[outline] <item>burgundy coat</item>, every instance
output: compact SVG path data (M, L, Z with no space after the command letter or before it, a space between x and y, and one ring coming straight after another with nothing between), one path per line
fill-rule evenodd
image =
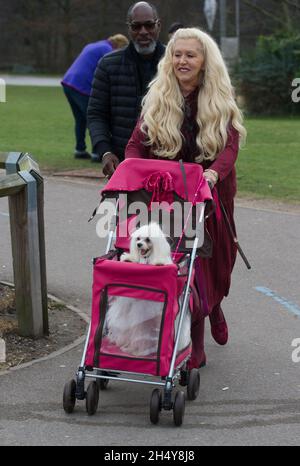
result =
M198 280L203 284L202 289L205 289L207 298L207 306L204 302L203 309L204 314L210 313L214 307L220 303L224 297L228 295L230 286L231 274L236 258L237 250L229 231L223 215L219 221L214 214L207 220L207 229L213 240L213 254L211 258L207 259L200 258L196 266ZM228 139L225 149L220 153L215 161L202 163L204 169L209 167L217 172L219 176L219 180L216 186L219 197L222 201L233 229L235 232L235 225L233 216L234 208L234 197L236 193L236 179L235 162L238 156L239 142L239 133L231 126L228 131ZM192 107L189 113L190 118L186 117L181 131L184 136L184 142L182 150L175 159L191 162L197 153L197 148L195 140L197 129L194 117L196 109L195 104L196 100L192 94L192 99L186 103ZM125 151L125 158L155 158L150 146L145 145L146 136L141 130L141 119L137 124Z

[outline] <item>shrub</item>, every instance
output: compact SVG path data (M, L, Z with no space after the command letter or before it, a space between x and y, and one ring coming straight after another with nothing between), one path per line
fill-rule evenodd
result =
M247 112L251 114L269 115L280 114L287 114L291 115L300 114L300 104L297 104L292 101L292 93L294 89L291 84L295 78L300 77L300 35L277 34L269 36L262 36L258 38L254 52L243 58L234 68L233 73L236 83L238 91L244 98Z

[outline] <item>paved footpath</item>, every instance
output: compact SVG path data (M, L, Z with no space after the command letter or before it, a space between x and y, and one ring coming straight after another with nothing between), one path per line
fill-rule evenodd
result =
M16 75L6 75L0 74L0 79L3 79L7 85L22 86L30 86L55 87L60 86L61 78L41 77L34 76L28 75L30 76Z
M153 427L149 420L149 403L152 387L126 383L110 383L108 390L101 393L98 411L92 418L87 415L84 402L77 402L73 415L66 415L62 408L62 393L65 382L73 377L81 359L82 344L60 355L0 376L0 445L82 445L129 446L140 445L177 447L191 445L299 445L300 409L300 363L292 362L292 341L300 336L299 256L300 252L300 213L242 207L235 209L240 241L253 267L249 273L239 257L234 271L231 292L223 307L229 323L230 341L225 347L218 346L211 338L208 324L206 330L206 348L208 363L201 371L201 388L199 398L194 402L187 402L184 424L181 428L174 428L171 413L163 412L159 425ZM90 214L98 202L98 184L53 178L47 178L45 185L45 205L48 291L80 309L88 315L91 301L92 258L103 252L104 244L97 238L95 230L96 223L87 223ZM9 239L7 199L0 199L0 279L12 281L12 270Z

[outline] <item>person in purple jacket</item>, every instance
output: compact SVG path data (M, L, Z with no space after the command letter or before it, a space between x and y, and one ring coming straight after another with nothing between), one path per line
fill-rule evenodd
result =
M117 34L106 39L86 45L65 74L61 82L63 89L72 111L75 121L75 131L76 145L74 155L75 158L84 159L92 159L92 161L98 161L98 156L91 155L87 152L85 138L86 134L87 122L86 114L95 70L100 59L105 55L116 49L124 47L129 43L128 39L122 34Z

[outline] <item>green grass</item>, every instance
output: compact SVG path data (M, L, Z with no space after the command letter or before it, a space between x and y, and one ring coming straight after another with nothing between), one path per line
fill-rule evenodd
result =
M74 127L74 122L69 105L64 95L62 88L54 88L8 86L6 93L6 103L0 103L0 152L10 151L15 152L30 152L42 169L49 170L75 169L83 167L100 169L88 161L75 160L73 155L75 142ZM86 142L90 150L90 140L87 132Z
M248 134L246 146L240 151L237 164L238 184L239 194L254 197L280 199L288 201L300 201L300 118L289 118L247 118L246 123Z
M74 146L74 121L68 104L61 88L18 87L8 86L7 91L7 103L0 103L0 152L12 151L29 152L40 165L42 169L59 170L79 168L83 167L100 169L88 161L75 160L73 156ZM247 145L240 152L237 164L238 184L239 195L261 198L281 199L288 201L300 201L300 118L249 118L245 120L248 133ZM90 151L90 141L87 133L87 144Z

